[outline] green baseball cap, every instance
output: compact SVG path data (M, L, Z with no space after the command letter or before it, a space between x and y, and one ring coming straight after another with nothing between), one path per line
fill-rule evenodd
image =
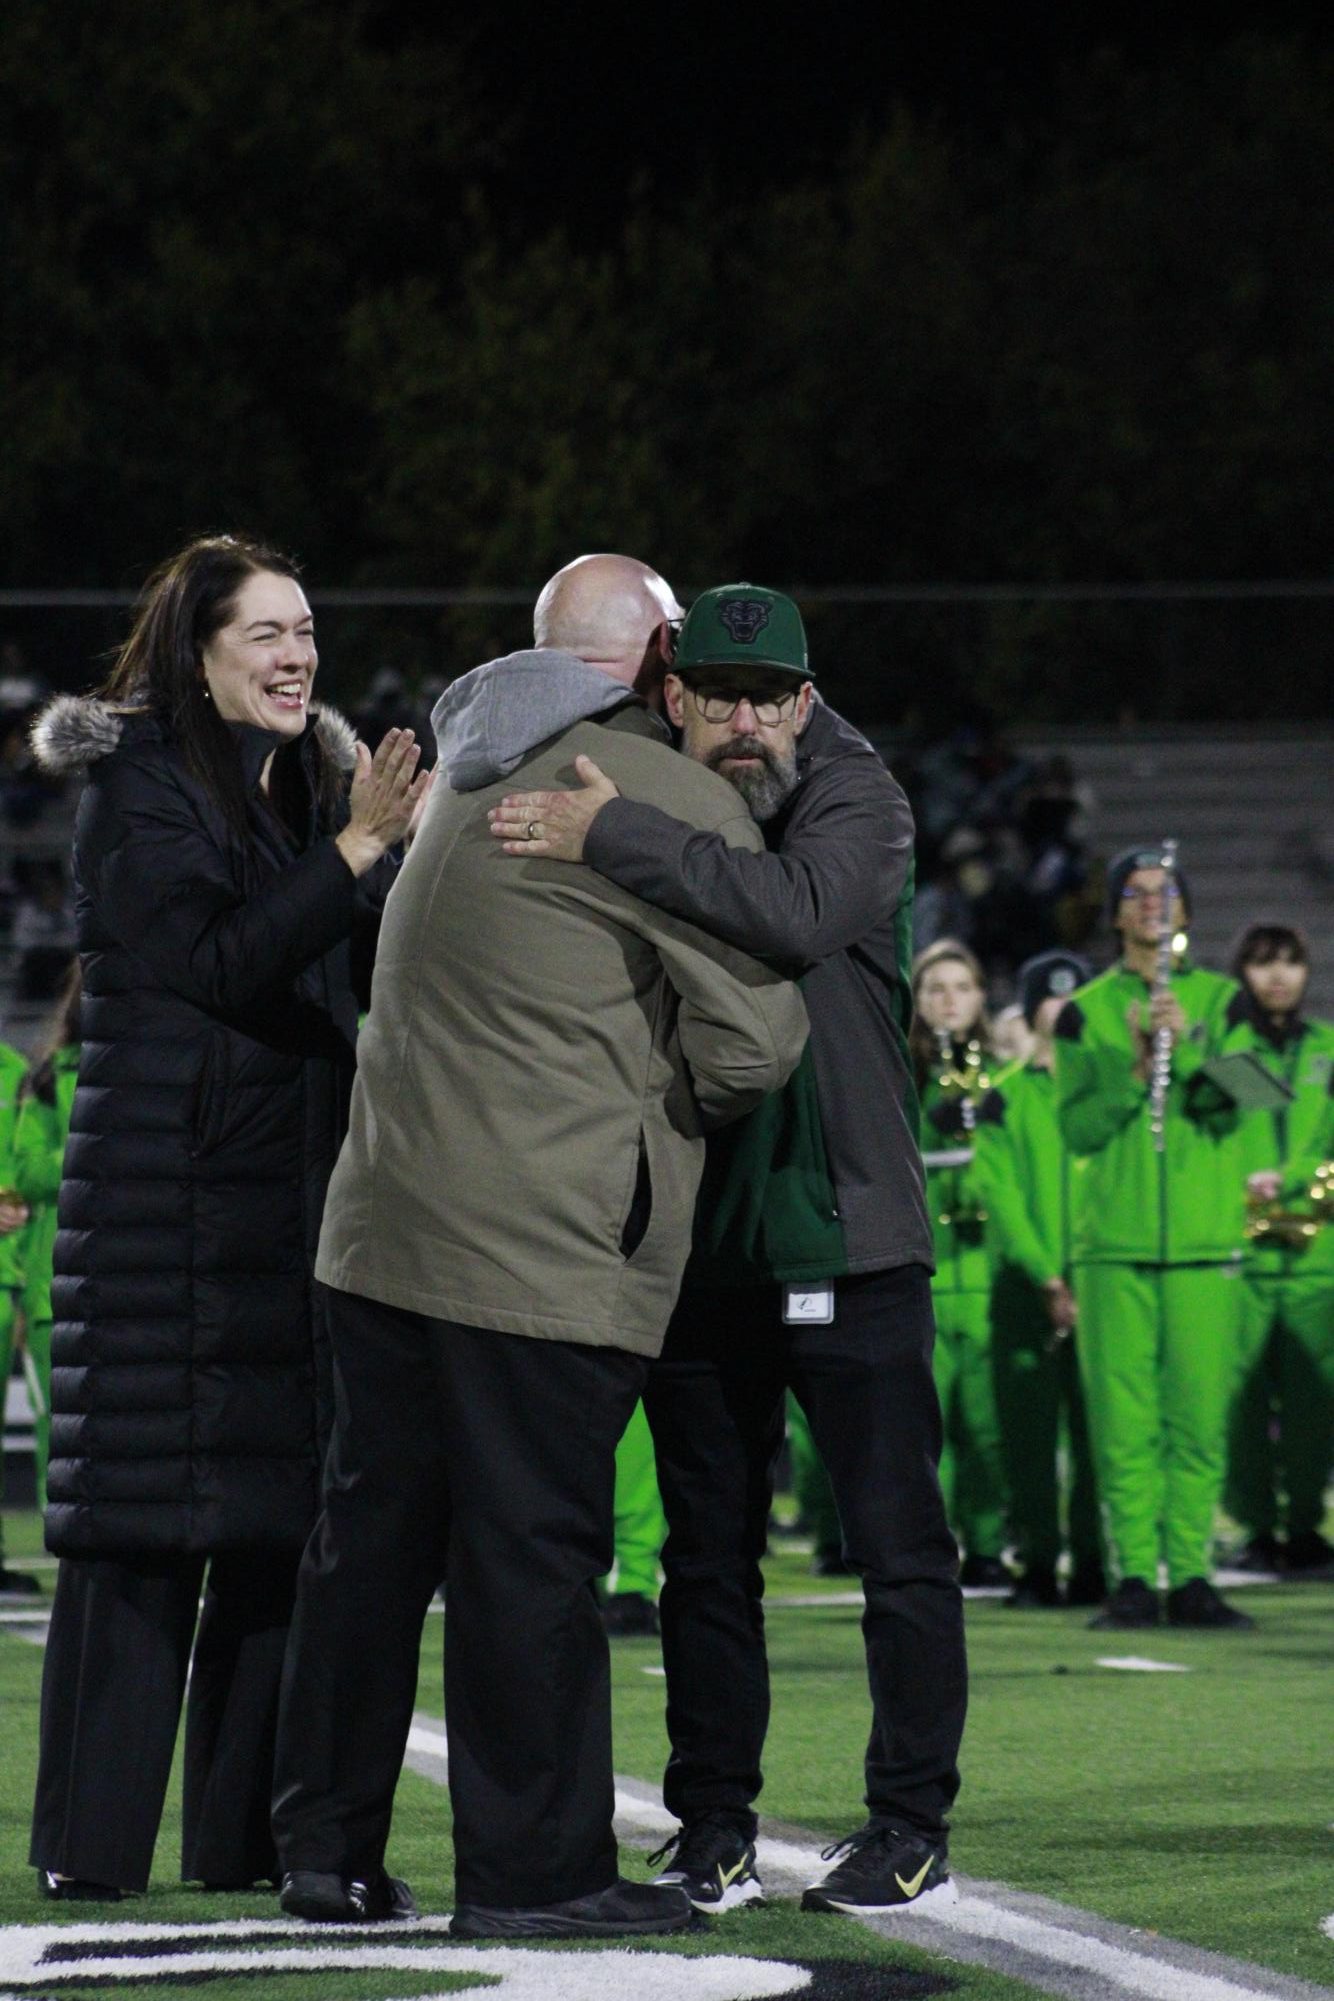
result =
M735 583L705 591L694 601L676 641L674 668L687 677L692 669L711 667L756 667L794 676L802 680L811 679L804 626L797 605L785 595L747 583Z

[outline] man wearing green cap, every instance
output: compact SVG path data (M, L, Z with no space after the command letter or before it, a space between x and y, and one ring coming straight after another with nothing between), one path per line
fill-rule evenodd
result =
M588 759L579 761L583 792L510 795L491 815L508 852L584 861L624 889L800 978L812 1032L792 1082L708 1148L687 1282L645 1393L669 1527L661 1608L671 1747L663 1797L682 1822L663 1881L683 1884L698 1909L717 1912L761 1895L753 1846L769 1700L759 1570L787 1387L797 1394L831 1478L848 1564L862 1577L873 1722L864 1769L868 1824L840 1846L835 1868L805 1892L805 1908L865 1912L954 1897L945 1842L967 1696L961 1594L939 1486L940 1415L932 1373L931 1248L907 1045L913 826L906 798L870 744L814 695L801 617L792 599L747 583L705 592L686 617L663 691L686 757L720 772L745 798L765 837L765 851L742 854L613 786Z

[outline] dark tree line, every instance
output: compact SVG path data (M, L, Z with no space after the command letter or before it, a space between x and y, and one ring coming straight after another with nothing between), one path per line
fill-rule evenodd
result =
M1154 68L1095 53L1064 69L1038 119L996 142L893 104L830 165L735 195L716 175L671 201L631 192L611 234L528 225L502 169L514 135L478 100L466 39L385 37L361 0L233 0L207 7L184 0L24 0L0 14L0 426L0 583L122 584L193 527L241 521L301 551L317 581L531 586L580 547L642 551L687 586L744 574L791 585L1317 577L1328 573L1334 278L1322 191L1334 180L1334 60L1308 39L1258 31ZM869 708L900 709L906 672L1050 713L1115 712L1127 690L1142 709L1245 713L1260 651L1271 706L1314 713L1320 619L1301 612L1144 618L1034 604L961 615L812 612L812 631ZM455 628L459 645L512 642L512 618L480 616Z

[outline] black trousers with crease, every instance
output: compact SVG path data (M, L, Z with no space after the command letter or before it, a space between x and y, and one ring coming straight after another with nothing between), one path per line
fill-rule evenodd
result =
M611 1568L615 1447L641 1392L647 1363L623 1351L465 1327L326 1288L336 1411L320 1518L303 1559L280 1717L273 1821L283 1866L367 1878L383 1865L395 1792L415 1704L422 1623L436 1585L445 1580L445 1699L458 1901L515 1908L592 1895L615 1881L609 1655L594 1582Z
M39 1762L30 1857L34 1866L134 1891L147 1887L183 1701L186 1705L181 1879L245 1885L277 1870L268 1812L279 1692L300 1552L257 1548L205 1555L66 1557L60 1563L43 1672Z

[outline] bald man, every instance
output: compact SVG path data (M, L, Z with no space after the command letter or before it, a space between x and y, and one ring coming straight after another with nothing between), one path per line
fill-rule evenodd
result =
M622 788L756 851L762 840L746 805L720 776L677 757L643 693L660 681L677 606L665 582L640 562L603 554L567 566L540 594L534 649L487 663L452 685L434 713L442 773L386 910L346 1141L330 1187L317 1264L334 1356L338 1408L320 1520L304 1557L281 1715L274 1817L287 1911L314 1920L410 1915L411 1896L383 1867L392 1800L413 1711L422 1620L438 1579L446 1578L445 1686L456 1874L455 1937L598 1937L685 1929L691 1905L679 1888L620 1881L614 1833L608 1654L594 1583L612 1564L614 1452L663 1339L687 1253L706 1128L740 1116L793 1072L807 1036L797 989L754 960L596 876L545 861L508 863L488 834L488 812L508 785L568 786L578 755L594 755Z

